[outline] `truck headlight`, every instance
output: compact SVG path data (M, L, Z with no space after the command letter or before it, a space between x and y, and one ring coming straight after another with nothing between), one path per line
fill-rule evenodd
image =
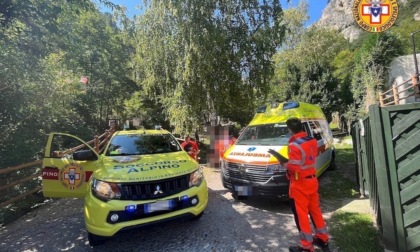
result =
M284 167L280 164L271 164L273 165L268 165L266 169L267 172L270 173L275 173L279 172L286 171L286 168Z
M191 187L194 186L199 186L203 179L203 174L202 169L200 166L196 171L190 174L189 186Z
M117 185L118 184L112 183L107 182L95 179L92 179L92 191L94 195L100 199L107 201L110 200L114 199L118 199L121 197L121 193Z

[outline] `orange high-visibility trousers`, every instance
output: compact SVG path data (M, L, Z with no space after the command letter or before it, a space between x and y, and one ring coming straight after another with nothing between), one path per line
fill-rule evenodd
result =
M290 184L289 192L291 207L294 214L296 224L300 234L300 246L311 251L313 250L313 242L312 231L309 220L309 215L315 227L315 237L326 243L329 239L324 219L323 218L319 203L318 184L318 179L314 176L306 178L300 178L297 180L291 179Z

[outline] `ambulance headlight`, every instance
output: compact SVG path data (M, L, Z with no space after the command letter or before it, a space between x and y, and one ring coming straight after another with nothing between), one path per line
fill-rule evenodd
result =
M106 201L114 199L118 199L121 197L121 193L116 183L111 183L95 179L92 179L92 193L98 198Z
M286 168L284 167L280 164L271 164L273 165L268 165L266 171L270 173L275 173L279 172L286 171Z
M203 179L203 174L202 169L200 166L196 171L190 174L189 186L192 187L192 186L196 186L200 185Z

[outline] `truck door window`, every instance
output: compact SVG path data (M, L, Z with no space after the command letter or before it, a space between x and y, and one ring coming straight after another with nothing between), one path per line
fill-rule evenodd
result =
M71 154L76 151L85 150L89 150L89 148L84 144L80 142L76 139L68 136L66 135L54 135L54 137L51 144L51 152L49 157L54 158L65 158L72 159L72 155Z

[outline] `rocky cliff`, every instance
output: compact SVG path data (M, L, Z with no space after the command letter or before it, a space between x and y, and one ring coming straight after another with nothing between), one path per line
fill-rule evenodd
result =
M357 39L360 34L364 32L356 23L353 17L352 9L354 0L330 0L326 7L323 11L321 18L314 24L317 26L336 29L340 31L345 37L351 41ZM407 4L407 0L399 0L397 4L402 5ZM417 15L420 20L420 10Z
M354 0L331 0L323 11L321 18L314 25L327 28L331 28L339 30L348 40L352 41L358 37L363 31L356 23L353 17L352 8Z

